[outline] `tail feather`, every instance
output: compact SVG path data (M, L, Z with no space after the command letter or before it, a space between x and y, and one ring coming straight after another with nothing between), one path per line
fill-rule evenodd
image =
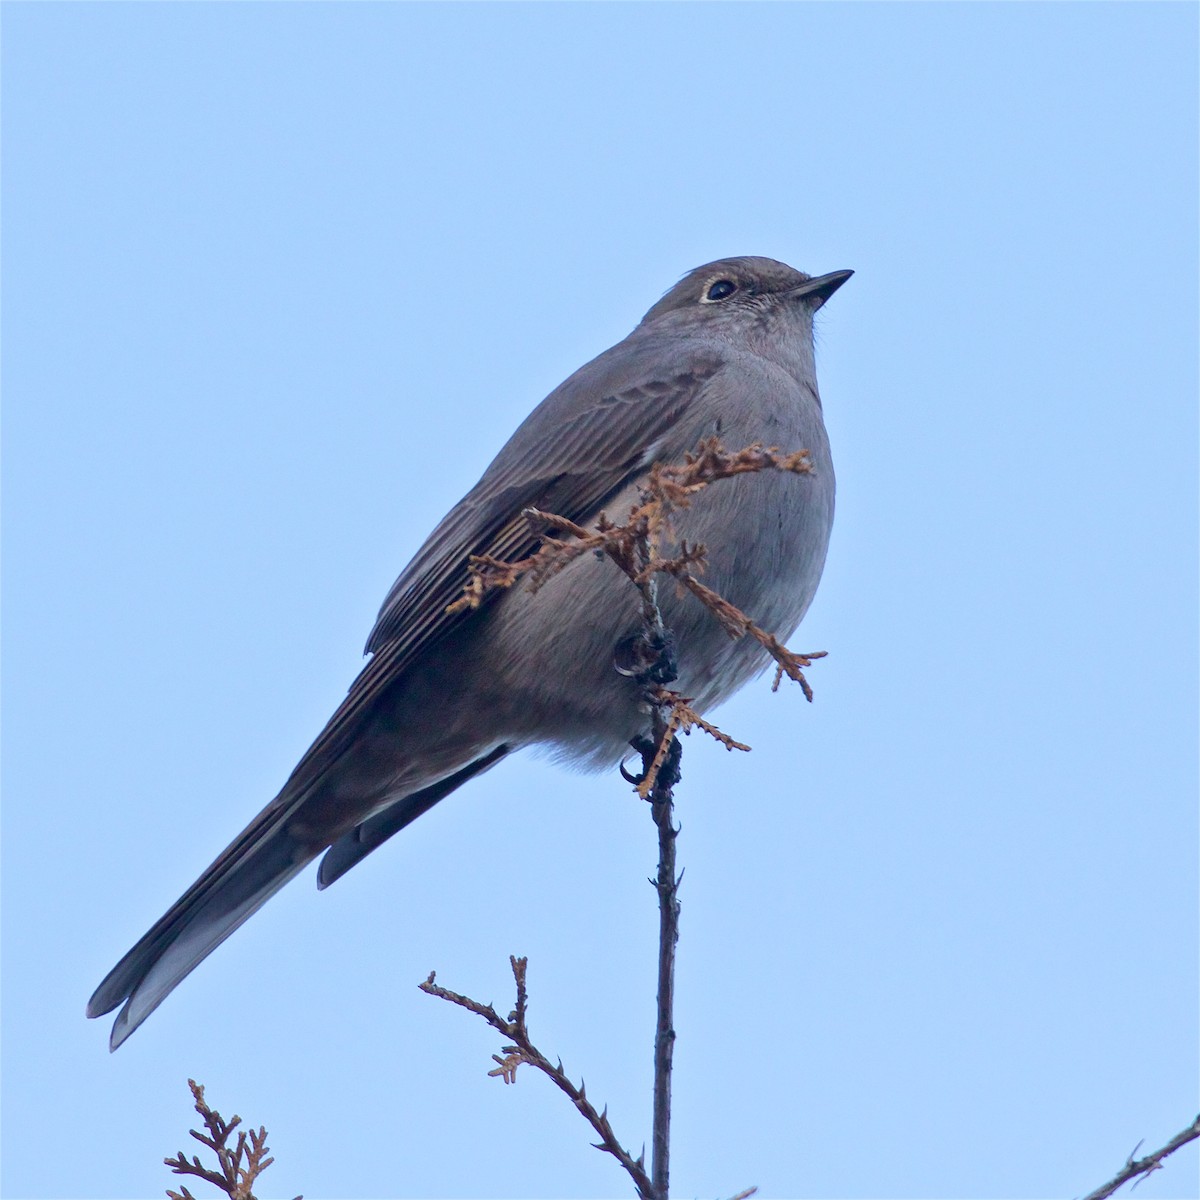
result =
M306 866L323 847L302 844L286 831L282 812L270 805L115 966L91 997L86 1010L89 1017L101 1016L125 1002L111 1032L110 1049L115 1050L192 970L272 896Z
M284 792L266 807L110 972L93 994L87 1006L87 1017L98 1017L121 1006L110 1036L110 1050L118 1048L190 972L311 861L328 848L318 876L318 885L324 888L394 834L469 779L495 764L509 752L508 745L501 745L441 781L395 801L331 844L315 833L329 827L329 799L318 792L298 797Z

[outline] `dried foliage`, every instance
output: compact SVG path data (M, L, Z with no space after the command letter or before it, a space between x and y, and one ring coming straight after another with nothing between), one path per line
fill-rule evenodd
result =
M784 675L798 683L809 702L814 695L802 671L826 652L794 653L734 605L696 578L706 565L707 547L680 542L675 556L663 557L663 541L670 536L672 514L689 507L695 495L717 481L770 469L806 475L813 470L807 450L788 453L758 443L729 453L716 437L706 439L679 465L655 464L624 524L615 524L603 513L592 531L560 515L527 508L523 514L534 530L548 535L530 556L511 562L485 555L469 558L470 577L462 595L447 611L456 612L478 607L491 591L510 588L524 578L532 592L586 553L606 553L642 592L648 635L661 628L654 582L659 575L668 575L703 604L731 638L753 637L777 663L773 689L777 689ZM656 703L669 706L668 730L656 756L639 781L639 795L648 798L674 732L699 727L731 749L749 750L690 710L690 698L663 690Z
M489 1076L503 1078L506 1084L515 1083L518 1067L526 1063L542 1072L565 1093L601 1139L594 1146L616 1158L632 1179L641 1200L654 1200L655 1194L651 1181L645 1170L644 1151L635 1159L617 1140L608 1118L606 1106L599 1112L588 1099L584 1081L577 1086L566 1075L560 1058L554 1064L535 1046L529 1035L526 1022L528 996L526 982L527 958L509 956L516 987L516 1006L506 1019L501 1017L494 1008L436 984L434 971L419 987L428 994L440 998L478 1015L509 1041L502 1048L502 1055L492 1055L498 1067L488 1072Z
M663 727L654 745L654 751L640 776L634 777L621 770L643 799L650 800L659 780L659 774L670 752L675 733L690 734L692 728L698 727L730 750L750 751L750 746L736 740L713 724L700 717L690 706L691 699L661 685L650 689L649 698L659 711L666 714L662 719Z
M662 558L658 553L674 512L689 507L694 496L712 483L739 475L772 469L801 474L811 473L812 467L807 449L784 455L777 447L765 448L759 442L730 454L715 437L703 440L681 465L654 464L641 491L640 503L632 508L624 525L615 525L602 513L593 532L562 516L530 508L523 513L534 530L568 534L573 542L549 538L531 555L511 563L488 555L470 556L470 579L461 598L447 608L451 613L477 607L491 590L509 588L525 577L534 591L577 558L594 551L606 552L636 583L643 583L655 573L669 573L682 581L692 567L703 569L706 547L681 544L676 558ZM649 561L643 561L638 549L641 544L650 546ZM737 637L748 629L724 626ZM753 622L729 605L747 627Z
M274 1160L268 1153L265 1128L238 1133L233 1147L229 1145L230 1137L242 1122L236 1114L227 1123L204 1099L204 1087L189 1078L188 1083L193 1096L196 1110L201 1116L206 1132L189 1131L192 1136L216 1155L217 1169L206 1168L197 1155L189 1159L182 1150L173 1158L165 1158L164 1163L177 1175L193 1176L213 1185L232 1200L256 1200L252 1188L258 1178ZM168 1188L166 1194L169 1200L196 1200L194 1194L185 1186L178 1192Z

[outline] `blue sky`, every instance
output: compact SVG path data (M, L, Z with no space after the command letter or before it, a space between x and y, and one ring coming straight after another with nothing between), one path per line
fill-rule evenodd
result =
M622 784L521 756L463 790L324 894L304 875L218 951L116 1056L82 1007L101 976L275 791L357 672L360 647L392 578L528 410L572 369L623 336L679 274L718 255L764 253L811 272L857 270L822 315L818 365L839 480L837 523L824 582L795 646L831 652L810 674L817 700L751 685L717 719L755 750L743 757L691 740L680 790L682 897L673 1190L680 1196L726 1196L755 1183L764 1197L1041 1197L1081 1195L1113 1174L1140 1137L1157 1146L1197 1112L1197 11L1193 5L88 5L7 3L3 15L4 452L3 1194L8 1197L152 1197L173 1181L159 1164L192 1124L186 1077L203 1080L216 1106L268 1126L277 1159L260 1194L316 1197L626 1196L626 1181L559 1094L532 1075L511 1089L485 1077L498 1038L415 988L432 968L445 985L509 1005L508 953L529 954L532 1033L601 1099L630 1145L648 1136L654 940L652 824ZM1194 1145L1137 1189L1141 1200L1199 1195Z

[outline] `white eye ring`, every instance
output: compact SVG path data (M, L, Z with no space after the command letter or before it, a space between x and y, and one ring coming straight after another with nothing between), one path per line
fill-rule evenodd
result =
M722 277L712 282L701 299L703 303L717 303L728 298L737 292L738 287L735 282L727 278Z

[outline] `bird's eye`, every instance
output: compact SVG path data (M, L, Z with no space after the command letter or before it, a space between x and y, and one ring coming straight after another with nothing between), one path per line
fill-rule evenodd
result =
M737 289L737 285L729 279L720 279L713 283L706 293L705 300L711 302L723 300L733 294Z

